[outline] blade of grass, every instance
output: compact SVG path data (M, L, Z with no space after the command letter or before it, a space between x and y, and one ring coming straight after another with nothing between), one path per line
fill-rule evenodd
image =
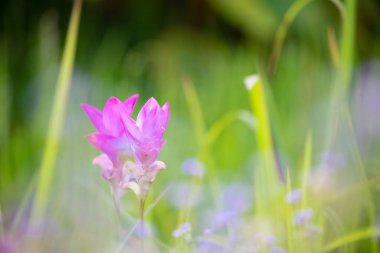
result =
M272 51L269 63L269 73L274 73L279 57L280 57L284 42L285 38L290 26L299 13L313 0L299 0L294 2L286 12L282 21L275 34L274 42L273 44Z
M35 174L30 181L30 182L26 191L22 198L22 199L17 208L17 210L12 222L11 226L8 232L9 232L10 235L16 235L17 231L17 228L22 224L22 220L27 214L28 208L28 204L30 204L30 200L32 199L34 191L35 191L37 180L37 175Z
M205 134L206 130L205 129L205 125L202 111L200 103L196 92L194 86L192 82L189 78L185 77L184 79L183 77L183 86L185 97L186 100L188 105L191 118L195 131L196 136L199 149L202 149L203 141Z
M338 48L337 43L335 32L332 26L329 26L327 32L328 37L328 41L329 51L332 62L337 69L339 69L340 63L340 57Z
M339 235L344 234L348 231L347 230L344 223L342 221L338 214L331 208L327 206L323 208L322 213L329 225L329 229L333 228L331 229L336 232L335 233Z
M341 1L339 0L329 0L336 8L339 13L341 18L342 18L342 22L344 20L345 12L345 8Z
M66 105L68 100L68 96L71 84L71 80L74 62L74 58L76 49L77 35L78 33L82 0L75 0L74 2L67 35L60 69L56 87L56 90L53 102L46 141L43 156L39 173L35 198L33 206L32 219L34 221L38 221L44 214L51 187L52 180L54 171L54 167L59 145L59 143L66 113Z
M355 38L356 24L355 26L356 20L356 0L346 0L345 10L346 10L345 14L343 17L344 21L343 24L343 28L341 42L341 54L342 60L341 58L342 68L342 80L343 92L345 93L349 85L351 79L353 66L354 56Z
M357 161L359 170L358 171L365 185L369 185L367 175L358 145L356 141L354 129L353 128L351 116L349 111L348 106L346 106L344 112L345 119L347 123L350 133L352 142L350 146L353 150L353 154L355 157L355 161ZM376 210L372 199L372 195L369 188L367 187L365 188L364 189L364 195L365 201L367 205L367 213L369 220L371 224L375 224L376 220ZM373 253L377 253L378 251L378 247L377 243L375 239L373 239L371 243L371 252Z
M345 245L351 244L360 240L372 238L379 236L380 236L380 231L378 228L372 227L368 227L370 228L367 228L355 231L349 234L339 238L336 240L328 244L324 247L322 252L329 252L335 249L337 249Z
M269 63L269 73L274 73L278 60L280 57L286 35L292 23L297 16L307 5L314 0L299 0L294 2L287 10L281 23L276 31L272 49L272 51ZM344 8L342 4L339 0L329 0L337 9L343 20L344 18Z
M293 231L292 227L293 221L293 209L292 205L288 204L289 203L284 202L286 213L286 224L287 236L288 252L296 252L294 251L293 240ZM286 186L287 194L289 194L292 190L292 185L291 178L289 170L289 169L287 166L286 173Z
M0 200L6 202L5 197L10 197L3 193L9 192L9 187L12 182L11 173L11 163L10 156L11 158L10 137L10 124L11 106L12 95L10 91L11 84L9 84L8 71L8 59L9 57L8 52L8 48L6 40L0 42L0 99L1 103L0 112L0 158Z
M258 75L250 76L245 80L249 95L251 107L254 115L257 121L256 134L259 156L259 167L254 172L254 182L256 198L256 212L263 214L267 213L265 209L266 203L272 197L277 195L280 184L279 178L277 174L273 143L272 141L271 128L268 112L265 91L262 81Z
M194 126L199 149L198 158L202 161L206 163L208 168L207 173L207 179L209 180L209 184L213 198L217 205L218 189L218 184L214 168L215 168L215 163L209 149L205 149L206 133L206 129L201 105L194 86L190 78L183 78L183 85L184 93L191 116L193 126Z
M173 186L172 183L168 185L156 198L146 209L145 212L145 214L148 214L158 203L168 192L172 187Z
M233 123L239 120L247 125L249 128L254 129L255 127L255 120L253 116L248 112L244 111L237 111L239 112L234 112L228 113L226 114L213 124L207 132L205 136L204 145L204 149L206 150L212 147L217 139L221 135L223 131Z
M310 131L307 135L304 150L303 160L302 171L302 184L301 188L302 192L302 207L305 208L308 206L308 191L307 187L309 174L311 166L312 154L312 135Z
M338 127L338 120L342 109L344 108L348 89L349 89L351 80L354 59L354 55L356 23L356 0L346 0L344 6L335 3L338 1L332 1L341 13L343 21L342 35L340 39L340 51L339 55L341 58L337 61L341 64L338 69L338 74L332 92L330 104L330 111L328 121L328 129L329 129L326 140L326 151L333 145Z
M356 194L361 191L367 191L372 187L376 186L380 186L380 177L375 177L377 178L372 178L356 184L355 185L336 194L329 195L326 201L332 203L336 202L345 198L351 197L354 194Z
M328 44L331 58L332 62L339 71L340 71L341 61L340 63L341 57L338 47L337 42L337 41L334 29L333 27L329 25L327 33L328 37ZM329 0L336 8L341 18L342 24L344 23L345 19L345 8L341 1L339 0Z

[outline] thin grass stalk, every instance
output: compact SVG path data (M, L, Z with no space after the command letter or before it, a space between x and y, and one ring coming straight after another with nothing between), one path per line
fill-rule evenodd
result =
M380 177L376 177L374 178L368 179L356 184L349 188L339 192L340 193L330 195L325 201L329 203L333 203L338 201L342 201L342 199L352 197L352 195L357 194L362 191L365 192L370 191L372 187L379 186L380 186ZM371 217L375 217L375 213L373 208L371 212ZM372 208L376 207L372 203Z
M287 238L288 252L295 252L294 250L294 246L293 239L294 241L293 234L292 224L293 218L293 208L291 204L285 203L286 213L286 228ZM292 185L290 173L288 168L287 167L286 174L286 188L288 195L292 190Z
M301 184L302 198L301 202L302 208L306 208L308 205L308 182L311 165L312 155L312 135L310 131L307 135L305 144L303 157L302 172L302 180Z
M153 209L158 203L167 193L168 191L171 187L171 185L169 185L169 186L165 188L151 204L144 210L142 219L145 220L145 216L147 216ZM114 252L117 253L122 253L127 244L129 239L137 228L140 222L141 221L136 221L132 227L130 229L128 233L124 239L117 248ZM141 211L140 213L140 220L141 218ZM141 206L141 201L140 204Z
M183 86L185 98L188 105L191 118L195 131L197 142L200 149L201 149L206 130L201 106L196 91L192 82L189 78L184 78L183 81Z
M252 115L248 112L244 111L236 111L238 112L233 112L227 113L224 115L210 127L205 136L205 139L203 148L204 152L208 152L207 150L211 148L224 131L229 127L235 122L240 121L245 124L248 128L254 130L255 128L255 120Z
M343 93L345 93L348 88L351 81L353 67L354 57L355 40L356 22L356 0L346 0L345 9L346 11L343 17L344 21L343 24L343 28L341 42L341 47L342 79Z
M375 224L376 222L376 213L375 204L374 206L372 195L368 186L369 184L366 171L363 162L358 145L356 141L355 134L352 124L351 116L348 108L346 107L344 112L345 114L345 118L349 128L351 135L353 136L352 141L351 147L353 148L353 152L355 156L355 160L358 162L358 166L361 179L367 187L364 188L364 196L367 207L367 213L369 220L371 224ZM373 253L377 253L378 251L378 244L375 238L373 238L371 242L371 252Z
M8 46L5 38L4 41L0 41L0 99L1 103L0 112L0 144L1 148L0 153L0 193L8 192L10 182L12 182L11 175L11 163L10 159L11 155L10 141L10 126L11 106L12 94L10 91L11 83L10 85L9 80L8 57L9 59ZM0 198L5 197L0 195ZM3 201L5 199L0 199Z
M340 41L340 52L339 54L340 58L338 61L340 65L337 70L338 72L332 92L330 107L330 113L328 121L328 129L329 129L326 140L327 150L334 144L335 138L339 123L338 122L339 116L342 112L342 110L346 104L347 94L350 87L351 80L354 61L354 57L356 22L356 0L346 0L344 7L341 5L335 3L342 16L343 21L342 34ZM332 1L333 3L338 1Z
M380 231L378 228L374 227L368 227L370 228L366 228L359 230L357 230L349 234L339 238L328 244L323 248L322 252L330 252L343 246L354 243L361 240L373 238L380 236Z
M274 42L273 44L272 51L269 63L269 73L274 73L279 58L281 54L285 38L290 26L299 13L303 10L303 8L313 0L299 0L294 2L286 12L282 21L275 34Z
M216 204L218 204L217 201L219 193L219 188L214 168L215 168L215 163L209 149L204 147L207 147L206 129L202 109L199 99L194 86L192 82L189 78L183 78L183 86L185 98L189 109L192 122L193 126L194 126L199 150L198 158L202 161L206 163L208 168L206 177L209 181L209 184L213 198Z
M53 102L46 141L42 160L39 172L36 193L33 205L32 218L33 221L38 221L44 215L51 188L57 154L66 112L66 107L71 84L72 73L73 69L79 25L82 0L75 0L73 3L73 7L66 39L61 66L56 86L56 90Z

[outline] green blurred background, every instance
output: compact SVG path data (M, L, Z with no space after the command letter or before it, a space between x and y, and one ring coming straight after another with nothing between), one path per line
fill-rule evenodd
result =
M313 130L315 150L323 153L325 142L325 113L336 73L329 49L328 28L334 33L339 45L342 27L341 15L334 1L320 0L310 1L295 18L287 33L275 69L269 68L276 30L283 24L283 17L294 1L288 0L207 0L180 1L168 0L90 0L83 3L73 78L66 118L55 171L51 206L70 227L80 219L62 207L71 204L84 212L91 207L101 207L103 199L98 200L100 191L106 198L109 190L90 161L99 153L87 143L84 136L94 130L80 107L80 103L89 103L101 108L111 95L124 99L135 93L140 93L139 108L152 95L162 104L167 100L171 103L172 116L166 136L167 143L159 158L168 164L168 170L162 173L156 187L159 192L168 182L181 179L180 163L186 158L199 156L200 151L183 90L184 79L191 79L200 100L206 129L227 113L242 110L250 110L248 95L243 83L244 77L259 71L265 75L279 158L294 170L299 164L308 131ZM60 61L73 1L0 1L0 206L5 217L11 217L20 206L21 201L33 187L33 179L40 165ZM239 181L249 174L249 166L254 158L256 147L253 132L245 125L237 121L223 133L212 148L214 174L220 182ZM354 94L362 63L377 61L380 56L380 1L363 0L357 2L353 82L349 94ZM373 174L379 173L374 165Z

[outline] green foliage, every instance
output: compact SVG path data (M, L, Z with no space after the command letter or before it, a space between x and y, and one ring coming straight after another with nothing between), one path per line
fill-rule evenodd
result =
M79 27L80 1L76 3L65 41L61 46L59 37L67 30L61 27L63 13L51 10L39 15L31 36L39 39L25 45L31 53L25 56L25 66L17 65L20 60L12 41L19 30L4 32L5 36L0 39L0 215L0 246L4 235L17 238L32 204L32 217L53 219L60 228L37 243L25 235L19 245L33 246L29 252L45 249L55 251L63 247L71 252L126 252L136 249L139 239L134 233L138 208L133 197L127 195L121 206L121 219L117 221L108 187L91 161L98 152L87 145L84 135L92 129L80 107L80 103L89 102L101 107L109 96L114 95L123 99L137 92L144 98L155 96L160 101L170 101L172 114L166 136L167 142L160 157L169 167L157 177L147 203L146 218L155 228L155 234L147 240L145 246L155 252L191 252L202 235L203 216L206 210L223 208L221 196L225 186L233 182L247 182L254 197L252 205L242 216L247 229L269 227L279 244L289 252L378 252L378 194L379 176L378 146L362 140L354 104L351 100L361 83L353 78L358 65L366 59L357 48L374 45L369 58L375 58L380 45L378 40L369 41L358 39L360 34L369 39L375 16L361 21L368 4L350 0L313 1L303 0L291 2L238 0L188 1L183 8L172 3L167 10L180 10L167 15L161 13L163 0L150 3L142 1L116 6L101 1L85 2L84 7L83 27ZM196 206L191 206L189 197L184 195L188 204L179 208L172 205L170 199L176 182L188 182L193 196L200 190L204 199ZM304 236L302 227L293 224L297 211L307 208L314 210L312 222L319 230L312 237ZM205 178L189 177L180 172L181 162L194 156L206 165ZM343 155L346 163L326 174L318 158L325 152ZM92 22L100 25L103 21L92 8L117 14L117 6L121 14L107 27L97 28ZM172 237L171 232L184 222L191 222L194 229L189 235L178 239ZM302 189L302 202L292 205L283 200L294 189ZM247 92L243 83L245 77L256 72L261 76ZM211 239L225 246L230 226L224 231ZM63 48L62 64L58 67L60 49ZM78 57L74 60L76 44L78 42ZM15 75L15 65L20 68L19 76ZM11 10L17 1L5 6ZM372 136L374 143L380 137ZM342 17L335 19L338 12Z

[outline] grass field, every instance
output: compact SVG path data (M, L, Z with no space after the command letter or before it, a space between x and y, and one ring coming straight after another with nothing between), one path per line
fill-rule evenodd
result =
M85 1L79 0L49 3L39 9L17 0L4 2L4 28L0 35L0 253L41 252L248 252L288 253L309 252L379 253L380 117L380 29L380 6L376 1L334 0L259 1L237 0L186 1L183 5L161 1ZM81 107L82 103L91 104L101 110L112 95L123 101L134 94L140 95L131 117L136 118L140 109L149 98L154 97L161 106L166 102L170 102L170 116L164 138L166 142L157 158L166 164L166 169L158 173L146 198L143 210L132 190L127 190L118 203L113 196L112 185L101 177L101 169L92 162L101 152L89 144L85 136L96 131Z

